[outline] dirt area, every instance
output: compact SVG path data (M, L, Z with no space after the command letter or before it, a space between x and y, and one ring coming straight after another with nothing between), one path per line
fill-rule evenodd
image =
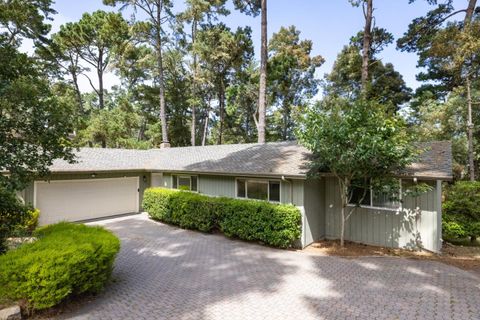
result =
M402 249L396 249L373 246L350 242L345 242L345 247L341 247L339 241L333 241L325 240L313 244L305 249L307 252L316 253L324 255L339 256L348 258L352 258L364 256L395 256L415 259L430 260L437 261L457 267L466 270L473 271L480 275L480 247L476 246L471 247L454 245L447 243L444 244L441 255L426 251L414 251Z

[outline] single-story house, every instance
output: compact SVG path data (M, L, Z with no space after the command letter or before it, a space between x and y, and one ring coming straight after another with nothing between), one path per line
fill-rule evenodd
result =
M77 163L70 164L59 159L50 167L51 175L45 180L34 181L21 193L25 201L31 203L41 211L40 224L44 225L63 220L79 221L141 211L143 191L148 187L185 188L205 195L255 199L292 204L299 207L302 213L302 235L300 241L303 247L317 240L338 238L340 227L340 201L339 190L335 179L327 174L319 179L307 179L307 163L310 152L295 142L281 142L277 143L220 145L142 150L83 148L76 153ZM423 248L439 252L441 244L441 197L442 181L452 180L451 155L451 146L449 142L432 142L427 145L419 160L399 176L400 186L405 187L414 183L425 182L432 186L432 190L417 197L411 197L395 202L371 192L362 205L351 217L346 226L346 239L364 243L392 247L410 247L421 241ZM422 212L416 218L411 212Z

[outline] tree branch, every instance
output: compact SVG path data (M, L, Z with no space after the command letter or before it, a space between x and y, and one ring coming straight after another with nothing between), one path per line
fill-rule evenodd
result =
M99 95L99 91L96 89L91 80L89 76L86 74L82 72L81 74L87 78L92 88L96 93L98 95Z

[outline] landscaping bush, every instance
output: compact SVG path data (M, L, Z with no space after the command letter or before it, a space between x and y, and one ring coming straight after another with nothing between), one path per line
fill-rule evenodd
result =
M473 242L480 234L480 182L461 181L449 187L446 191L446 197L443 206L443 219L442 224L444 237L448 239L461 239L469 236Z
M216 227L217 215L217 211L216 199L203 196L190 192L180 192L175 190L171 190L158 188L152 188L146 190L144 195L143 206L152 218L171 224L177 225L183 228L199 230L205 232L210 232Z
M215 229L220 229L225 235L251 241L260 241L269 245L285 248L290 246L301 236L301 215L299 209L291 205L275 204L267 202L226 198L216 198L189 192L157 188L146 189L144 196L143 207L149 214L151 218L176 225L185 228L209 232Z
M16 230L26 224L32 217L34 211L31 207L23 205L17 197L15 193L1 186L0 187L0 254L6 251L7 246L6 243L6 239L14 234Z
M292 205L283 205L260 201L229 199L224 199L221 217L219 221L220 228L223 233L228 236L247 240L260 241L272 246L284 248L291 246L295 240L299 239L301 235L301 215L299 209Z
M95 293L101 290L109 278L111 274L115 257L119 250L120 244L118 238L110 232L102 228L64 222L37 229L33 235L39 239L33 243L25 244L15 250L10 251L0 257L0 297L14 300L25 299L31 309L44 309L56 305L69 296L88 292Z

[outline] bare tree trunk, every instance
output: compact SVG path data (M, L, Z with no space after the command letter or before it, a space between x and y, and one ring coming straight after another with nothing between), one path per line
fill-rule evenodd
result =
M267 74L267 61L268 57L267 46L267 0L261 0L261 56L260 75L259 92L258 123L257 127L258 131L258 143L265 143L266 139L265 137L266 119L266 96Z
M369 66L371 43L372 39L371 34L373 14L373 0L366 0L363 5L363 9L365 18L365 22L363 42L362 63L362 68L361 77L362 89L364 93L367 87L369 72Z
M193 91L194 97L192 106L191 133L191 145L195 147L196 141L196 105L195 105L197 100L196 99L198 94L197 85L197 56L195 52L193 54ZM197 28L197 22L195 19L192 24L192 46L195 44Z
M468 118L467 122L468 140L468 153L469 171L470 181L475 181L475 171L474 160L473 131L472 108L471 87L470 76L471 75L467 74L466 79L467 98Z
M101 50L99 53L99 57L97 69L97 73L99 85L98 94L99 99L99 103L100 109L104 109L104 99L103 80L103 53Z
M205 146L206 144L206 140L208 133L209 117L210 109L208 109L207 112L205 119L203 134L202 141L202 146Z
M218 140L217 144L221 145L223 141L223 135L224 119L225 99L225 91L224 84L223 80L221 80L218 99L219 99L219 117L220 121L219 132Z
M78 83L78 77L77 73L72 71L71 74L75 90L76 98L77 98L77 102L79 105L79 110L80 114L84 114L83 100L81 94Z
M284 99L283 104L283 121L282 136L282 140L285 141L287 140L287 136L289 117L289 110L288 103L286 99Z
M342 180L343 179L338 178L339 185L340 189L341 201L342 205L341 206L341 221L340 240L340 244L343 248L344 244L345 224L346 220L345 210L348 204L348 189L347 182Z
M144 117L143 116L142 120L138 135L137 140L139 141L143 141L145 137L146 123L146 118Z
M163 0L158 0L157 4L157 23L155 36L156 36L157 63L158 80L159 92L160 116L161 125L162 131L162 147L170 147L168 136L168 130L166 116L165 96L164 87L164 81L163 62L162 49L161 26L161 13L163 9Z
M477 0L469 0L468 6L466 10L465 22L470 23L472 19L473 15L476 5Z
M471 83L469 70L467 70L465 80L466 80L467 98L467 105L468 121L467 125L468 143L468 153L469 171L470 181L475 181L475 173L474 156L473 133L473 127L474 129L472 114L472 106L471 87ZM471 22L476 5L477 0L469 0L468 7L466 10L466 13L464 21L465 26L468 26Z

